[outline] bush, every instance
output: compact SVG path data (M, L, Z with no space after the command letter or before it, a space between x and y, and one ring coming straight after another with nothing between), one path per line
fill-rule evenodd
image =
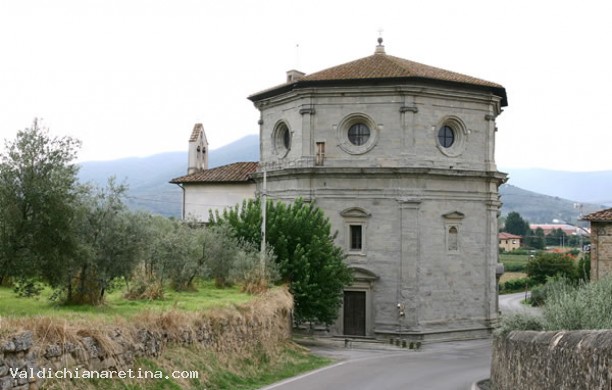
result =
M533 259L527 263L526 272L528 276L532 279L535 284L544 284L547 280L547 278L559 275L572 280L578 279L578 275L577 270L571 257L565 254L555 253L540 253Z
M527 299L527 303L528 303L532 306L538 307L544 305L546 297L546 290L545 285L538 285L540 286L536 286L531 289L530 297Z
M591 267L590 254L584 254L577 264L577 268L578 276L581 280L588 281L586 282L590 281L590 273Z
M44 289L44 284L32 279L26 278L21 278L15 282L14 281L13 287L13 291L20 297L30 297L39 296Z
M507 262L503 262L505 272L523 272L526 270L527 264L525 263Z
M352 282L352 270L344 263L345 253L334 242L337 233L332 233L329 218L315 205L298 198L292 203L288 204L278 201L268 201L266 207L266 243L273 248L282 281L288 284L295 302L294 320L297 324L310 321L331 324L337 317L338 311L342 304L343 288ZM262 241L261 232L262 214L261 199L244 201L241 207L224 211L223 215L211 216L211 225L229 225L233 229L235 236L258 247Z
M265 255L263 266L260 252L256 248L254 245L247 243L241 243L241 249L237 254L232 267L229 273L229 279L230 281L241 285L241 291L251 294L256 294L261 293L268 289L269 284L279 280L280 276L273 252L270 248Z
M555 330L559 329L570 330L582 329L582 318L587 309L585 301L580 299L576 282L564 277L559 277L548 280L545 289L546 293L545 304L543 308L543 312L545 320L545 328L548 330Z
M562 278L549 283L546 302L544 309L544 316L546 320L546 329L551 330L564 329L568 330L587 329L612 329L612 278L608 277L592 283L578 283Z
M532 300L545 303L542 309L543 316L541 322L543 330L573 330L596 329L612 329L612 278L610 277L591 283L580 282L563 277L550 278L546 285L532 292ZM516 323L510 322L505 325L506 329L515 330L522 329L520 321Z
M500 326L496 331L496 334L505 335L512 331L517 330L530 330L539 331L543 329L544 327L541 319L532 315L525 313L512 313L502 317L502 320Z
M126 281L126 292L123 297L130 300L164 300L164 290L163 285L160 280L158 280L154 274L152 275L146 272L144 266L142 266L137 268L130 279Z
M525 291L532 283L529 278L519 278L517 279L512 279L500 284L500 293L504 294L516 292Z

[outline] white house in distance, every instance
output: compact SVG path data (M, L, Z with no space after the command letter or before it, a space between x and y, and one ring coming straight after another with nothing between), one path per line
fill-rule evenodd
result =
M171 183L179 185L183 190L183 219L194 219L205 223L209 221L210 212L222 212L225 208L234 206L241 203L245 199L255 197L256 186L252 175L258 168L258 162L239 162L214 168L208 170L208 145L202 124L196 124L189 140L188 164L188 175L172 179Z
M497 117L508 103L504 87L495 83L388 55L380 39L373 55L310 74L293 70L287 72L286 83L252 94L249 98L260 112L260 162L252 176L259 194L262 190L263 169L267 174L267 192L273 200L292 201L298 197L313 202L325 212L338 234L335 243L345 249L348 264L354 271L354 284L346 288L338 320L329 330L332 335L384 338L400 335L413 340L433 340L488 336L497 320L496 270L498 255L497 218L500 206L498 188L507 176L497 171L494 154ZM203 205L219 202L203 200L212 190L205 189L215 181L187 182L185 177L172 180L184 186L186 215L203 215Z

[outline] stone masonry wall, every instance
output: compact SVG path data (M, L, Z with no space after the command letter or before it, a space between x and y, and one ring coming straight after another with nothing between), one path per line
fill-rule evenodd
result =
M573 390L607 390L611 388L612 380L612 330L594 330L590 331L562 331L552 332L514 331L505 336L496 337L493 343L493 351L491 371L491 379L494 390L558 390L562 389Z
M0 390L37 390L44 380L28 375L28 379L19 379L19 372L36 373L62 370L125 371L131 368L137 357L159 357L168 343L183 345L193 345L220 352L236 353L253 348L271 349L291 336L290 313L293 305L291 296L286 289L275 289L249 305L209 312L197 313L172 312L156 314L149 314L130 326L107 327L95 329L99 324L90 324L90 328L81 328L56 337L48 337L53 334L58 335L58 324L48 318L29 329L25 329L7 337L0 338Z
M599 280L609 275L612 275L612 223L596 222L592 221L591 224L591 280Z

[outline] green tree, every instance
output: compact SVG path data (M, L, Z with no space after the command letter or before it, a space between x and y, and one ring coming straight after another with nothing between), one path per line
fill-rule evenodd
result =
M547 235L546 236L546 245L551 246L566 246L568 243L568 238L567 234L561 229L559 228L552 231Z
M311 203L306 203L301 199L297 199L294 203L268 202L266 214L266 242L273 248L282 280L288 283L294 298L295 306L294 318L296 322L313 321L329 324L335 320L340 306L344 287L352 281L352 273L345 263L343 250L334 244L335 235L331 233L331 224L322 211ZM262 219L260 199L244 201L242 206L224 212L222 216L217 214L212 220L214 224L229 224L237 236L254 245L259 245L261 241L261 223Z
M529 223L521 217L519 213L515 212L510 212L507 216L505 222L504 231L513 234L521 236L527 236L530 230Z
M56 285L63 277L63 260L74 255L78 245L72 230L80 191L77 180L78 166L73 164L80 142L70 137L52 137L46 129L40 126L38 120L34 120L32 127L18 132L14 141L5 141L5 151L0 157L0 282L8 276L23 277L41 277L52 285Z
M544 249L546 245L545 237L544 232L542 228L538 227L535 231L530 229L527 237L525 237L525 245L530 248L537 249Z
M139 260L144 241L143 228L146 216L128 211L122 199L128 189L124 186L115 184L112 177L105 189L92 189L89 194L82 197L80 217L76 223L79 242L79 252L64 269L68 269L66 282L67 294L67 302L74 303L99 304L103 302L107 289L112 286L112 282L119 277L129 277Z
M526 268L526 272L533 282L537 284L544 284L549 277L553 277L559 275L574 280L578 277L577 269L572 258L566 254L552 253L540 253L533 259L528 262Z
M534 234L534 238L532 242L532 247L536 249L545 249L546 245L546 243L544 231L541 227L539 227L535 230Z

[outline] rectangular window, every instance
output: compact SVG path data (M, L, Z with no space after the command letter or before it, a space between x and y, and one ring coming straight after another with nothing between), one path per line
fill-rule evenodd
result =
M362 232L362 225L350 225L350 245L349 247L351 251L360 251L363 249Z
M324 165L325 151L325 143L323 142L316 142L316 152L315 165L318 166L322 166Z

